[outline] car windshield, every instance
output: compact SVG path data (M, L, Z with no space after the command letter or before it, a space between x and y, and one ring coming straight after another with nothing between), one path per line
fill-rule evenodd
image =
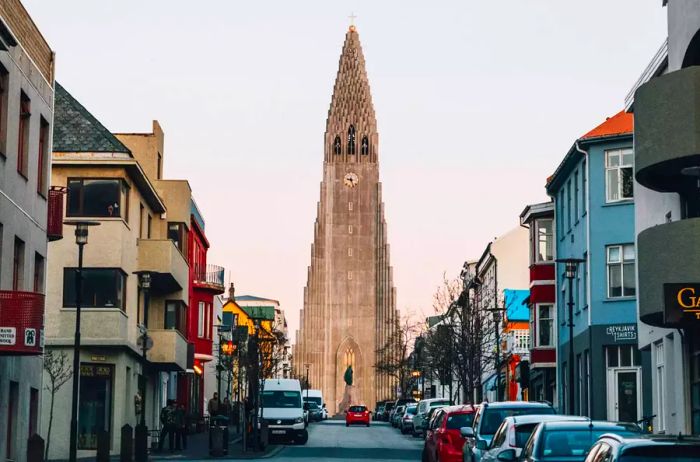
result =
M582 460L592 446L600 436L606 433L611 433L626 437L636 436L637 434L621 428L610 428L604 429L600 428L591 430L590 429L567 429L547 431L543 433L543 443L539 445L539 455L545 460L559 460L563 457L578 457Z
M447 420L447 429L459 429L463 427L471 427L473 423L474 417L474 413L460 413L458 414L452 414L448 415Z
M656 446L642 446L626 449L619 459L620 462L682 462L697 461L700 457L700 445L658 445Z
M297 408L301 407L301 394L297 391L279 391L263 391L262 396L262 403L264 408Z
M540 415L555 414L554 409L549 407L524 407L502 408L485 408L482 418L483 422L480 429L480 434L483 436L490 436L494 435L504 419L509 416L528 415Z
M322 398L318 397L308 397L308 398L304 396L304 401L316 403L319 407L322 405Z
M451 404L449 400L445 400L443 401L438 401L430 402L429 404L430 408L441 406L447 406Z
M317 403L312 402L308 402L308 408L311 410L316 410L320 409L320 408Z
M357 412L355 413L363 412L367 409L366 408L365 406L352 406L349 408L349 412Z
M417 406L409 406L411 407L407 407L406 410L405 414L411 414L415 415L417 411Z
M516 426L515 432L516 438L516 447L523 448L533 431L537 425L537 423L530 424L524 424Z
M385 406L385 411L388 411L393 409L394 408L394 404L392 403L390 403Z

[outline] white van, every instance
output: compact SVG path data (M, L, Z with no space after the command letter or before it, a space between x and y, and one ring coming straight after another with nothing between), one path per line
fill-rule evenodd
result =
M322 410L324 419L328 418L327 410L326 409L321 390L313 389L306 390L302 390L302 395L303 401L307 402L313 402L317 404Z
M267 379L264 383L262 394L262 417L268 426L271 438L282 438L295 441L300 444L306 444L308 437L305 423L300 382L295 379Z

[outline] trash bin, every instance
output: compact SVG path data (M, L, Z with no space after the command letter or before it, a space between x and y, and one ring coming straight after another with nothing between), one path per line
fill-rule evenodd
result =
M216 416L210 419L209 436L209 451L211 456L217 457L228 454L229 431L228 430L228 417L224 416Z

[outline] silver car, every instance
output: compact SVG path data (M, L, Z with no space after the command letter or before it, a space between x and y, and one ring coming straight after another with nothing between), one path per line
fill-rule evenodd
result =
M427 422L427 418L428 414L432 408L448 406L452 404L449 399L441 398L433 398L421 400L418 404L416 415L413 418L413 430L412 435L417 438L420 434L424 433Z

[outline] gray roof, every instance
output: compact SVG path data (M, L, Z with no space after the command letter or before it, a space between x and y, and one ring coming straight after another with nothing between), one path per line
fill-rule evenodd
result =
M55 102L53 148L53 152L114 152L131 154L130 150L121 142L83 106L56 81L55 88Z

